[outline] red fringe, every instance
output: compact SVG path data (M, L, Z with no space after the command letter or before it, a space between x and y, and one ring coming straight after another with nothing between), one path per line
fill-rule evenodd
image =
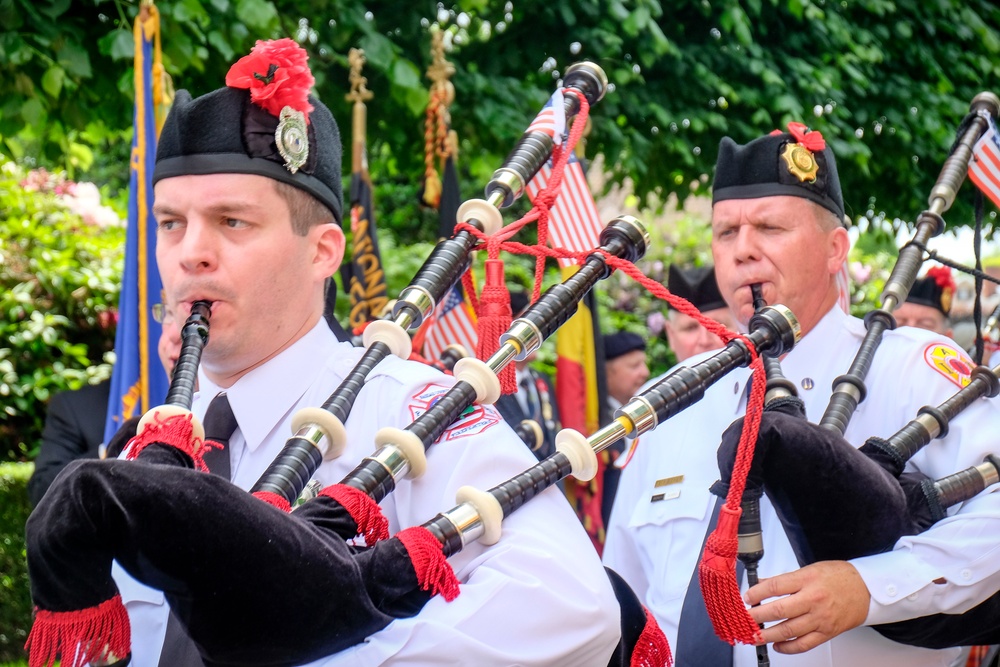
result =
M477 359L488 360L499 350L499 338L509 329L512 318L510 295L505 282L504 264L502 260L493 258L485 260L485 282L479 298ZM517 391L514 364L507 364L498 374L502 392L509 395Z
M120 594L96 606L77 611L53 612L36 608L35 620L25 646L29 654L29 667L51 667L57 658L61 658L63 667L80 667L95 660L119 659L129 655L131 643L129 620Z
M738 641L745 644L755 643L761 630L747 611L734 574L738 547L737 532L741 509L732 510L726 503L721 508L717 528L707 539L702 559L699 565L699 579L708 615L718 636L731 645Z
M650 611L644 607L646 618L646 623L633 650L630 667L671 667L673 663L672 655L668 640Z
M286 513L291 512L291 504L282 496L273 492L265 491L257 491L252 494L253 496L266 503Z
M156 413L152 422L146 424L142 432L131 439L126 446L126 460L133 460L148 446L154 444L161 444L175 447L192 458L196 469L204 471L208 470L203 458L206 449L213 446L222 446L211 441L203 442L193 436L192 414L174 415L163 419Z
M379 506L372 498L360 490L341 484L335 484L322 489L318 495L329 497L342 505L358 526L358 534L364 537L366 544L370 546L389 537L388 526L388 521L382 514Z
M432 596L439 594L449 603L459 595L459 583L451 567L443 553L441 544L428 530L420 526L415 526L400 531L396 536L405 547L411 559L421 589L430 592Z

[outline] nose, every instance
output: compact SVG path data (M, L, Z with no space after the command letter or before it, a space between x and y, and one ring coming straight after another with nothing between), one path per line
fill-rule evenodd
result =
M210 226L199 220L189 220L185 228L183 237L176 245L177 260L186 271L193 272L201 272L213 270L217 264L217 252L216 239Z
M757 233L752 225L743 224L739 226L735 246L735 258L738 263L742 263L759 260L760 256Z

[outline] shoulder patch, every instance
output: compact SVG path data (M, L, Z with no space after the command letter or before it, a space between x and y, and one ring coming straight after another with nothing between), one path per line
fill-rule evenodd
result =
M933 344L927 346L924 352L924 359L929 366L950 380L960 388L967 386L971 380L971 374L973 367L971 360L961 351L949 345L943 344Z
M442 434L438 441L446 442L466 437L477 435L491 428L502 421L502 417L493 406L473 404L463 412L461 416ZM411 418L415 420L445 395L451 387L447 385L436 383L429 383L409 399L409 410Z

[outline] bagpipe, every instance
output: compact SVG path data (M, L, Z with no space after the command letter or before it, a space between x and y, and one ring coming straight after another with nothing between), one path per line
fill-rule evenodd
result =
M765 407L749 471L735 472L743 421L739 419L724 433L718 454L721 481L712 486L712 492L725 498L745 474L744 506L768 495L800 566L823 560L844 560L891 551L901 537L921 533L946 516L947 509L969 500L1000 479L1000 458L991 454L982 463L938 480L906 467L909 459L936 438L947 436L950 422L980 398L993 398L1000 392L1000 368L978 367L971 371L969 383L939 405L922 407L915 418L889 438L870 437L859 449L841 437L851 416L865 394L864 380L884 331L895 327L891 312L905 298L919 268L921 249L928 238L944 229L941 213L949 208L966 173L974 144L1000 110L1000 98L984 92L973 100L971 112L962 125L956 146L943 168L930 196L930 208L919 215L915 237L902 251L884 290L881 307L866 318L867 332L847 375L837 378L830 404L819 426L806 421L802 402L791 396L777 397ZM964 614L937 614L900 622L872 626L884 637L927 649L1000 642L1000 596L999 592ZM759 559L759 527L756 538L740 544L741 558ZM753 528L745 529L748 538L753 538Z
M110 571L115 560L135 579L162 592L208 665L295 665L335 653L358 643L396 619L415 615L438 592L448 601L458 594L458 583L445 558L459 550L461 531L450 531L437 522L405 529L390 539L376 504L392 491L401 477L416 477L427 465L425 451L473 401L491 402L501 393L496 371L532 351L573 314L586 292L612 272L611 259L633 262L644 254L649 239L642 225L630 216L612 220L573 276L549 289L512 325L487 363L469 357L456 362L454 386L406 429L382 429L377 438L378 449L339 484L325 489L291 513L290 508L322 461L340 453L347 438L343 424L370 370L388 355L409 356L407 328L418 324L466 269L476 237L467 227L489 234L499 220L498 207L511 204L543 160L552 140L546 133L527 132L489 186L489 201L468 202L458 215L466 227L439 244L395 306L392 322L375 323L364 330L367 349L359 362L321 408L302 410L293 420L294 435L248 494L219 476L204 474L204 453L211 447L189 409L200 345L187 334L173 382L187 394L185 406L156 409L143 418L138 435L129 442L125 460L79 462L68 468L28 521L28 546L33 595L39 610L28 643L32 666L49 664L60 655L67 666L123 657L131 651L128 618ZM602 95L606 85L602 70L585 62L567 70L567 113ZM556 465L564 471L563 461L585 456L569 444ZM207 313L196 316L207 337ZM361 534L364 547L347 542ZM774 337L761 332L759 344ZM531 497L522 493L517 508Z

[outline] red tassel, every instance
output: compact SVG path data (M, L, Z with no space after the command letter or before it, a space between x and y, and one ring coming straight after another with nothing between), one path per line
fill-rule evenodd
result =
M407 550L413 565L421 589L430 592L432 596L439 594L449 603L459 595L459 583L442 550L442 545L428 530L420 526L414 526L399 532L396 536Z
M257 491L252 494L253 496L266 503L286 513L291 512L291 505L284 497L277 493L266 491Z
M499 339L510 327L512 316L509 291L506 286L503 260L493 258L485 260L485 283L480 295L478 319L478 334L477 357L482 360L488 360L499 348ZM509 395L517 391L514 364L507 364L499 374L502 392Z
M358 534L364 537L366 544L370 546L389 537L388 526L388 521L382 514L379 506L372 498L360 490L341 484L335 484L321 490L318 495L329 497L342 505L358 526Z
M633 649L630 667L671 667L673 663L672 655L668 640L650 611L644 607L646 618L646 623Z
M704 552L699 567L699 579L708 614L718 637L732 645L737 641L746 644L756 643L760 630L747 611L735 577L735 567L738 547L737 530L742 509L731 509L727 503L721 507L717 528L707 538Z
M57 659L61 657L63 667L79 667L96 660L107 661L129 656L131 643L129 619L119 594L97 606L77 611L55 612L37 609L33 626L24 648L29 652L29 667L51 667Z
M147 423L142 433L138 434L129 441L125 448L127 460L133 460L148 446L154 444L168 445L176 448L189 456L193 460L195 469L208 471L203 459L206 448L202 444L220 446L210 441L203 442L193 436L192 414L188 413L181 415L173 415L163 419L156 413L152 422Z

